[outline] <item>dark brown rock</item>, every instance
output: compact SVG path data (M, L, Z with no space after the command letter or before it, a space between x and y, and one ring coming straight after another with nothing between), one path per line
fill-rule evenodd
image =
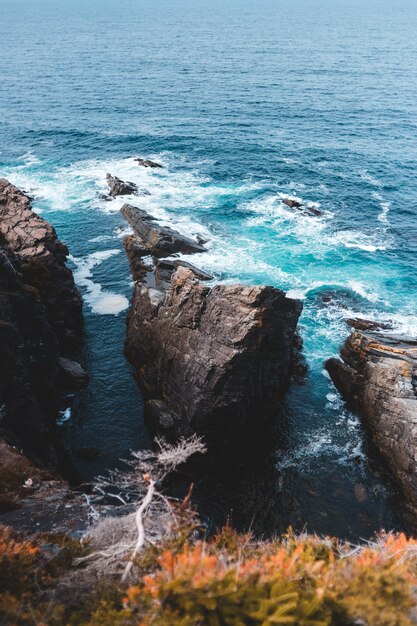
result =
M157 288L162 289L167 289L169 286L173 272L181 266L190 269L196 278L202 281L209 281L213 280L213 276L207 273L190 263L177 259L173 260L169 259L160 259L155 264L155 283Z
M158 258L169 256L175 253L192 254L206 251L206 248L192 239L181 234L168 227L159 225L155 219L143 210L126 203L121 209L122 214L133 229L135 233L135 243L131 242L129 245L135 248L134 252L135 256L142 256L151 255Z
M136 194L138 190L136 185L134 183L128 182L123 181L117 177L107 173L107 182L110 188L109 195L114 198L118 196Z
M289 198L282 198L281 202L291 208L294 208L299 210L306 214L317 216L322 216L323 212L316 207L310 204L304 204L297 200Z
M291 208L300 208L304 205L302 203L296 200L288 198L284 198L280 201L282 201L282 203L290 207Z
M298 301L286 298L284 292L271 287L257 287L238 285L218 285L211 288L199 282L191 269L179 266L173 274L167 291L158 289L146 279L137 284L129 317L126 350L128 358L136 368L137 378L146 397L149 423L154 432L162 432L172 438L196 432L208 436L215 432L232 433L238 438L240 429L255 424L277 406L283 395L291 366L294 335L302 304Z
M55 422L59 412L60 393L59 376L59 355L69 355L80 346L82 334L82 303L71 272L65 265L68 251L65 245L59 240L53 227L31 210L30 201L25 195L7 181L0 179L0 418L0 435L12 443L17 445L37 464L56 468L68 476L72 471L72 466L68 455L56 433Z
M148 168L161 168L164 167L160 164L156 162L150 160L139 158L135 158L134 160L141 166Z
M50 475L34 466L19 450L0 439L0 514L10 510L14 510L21 507L22 501L34 492L42 481L53 478Z
M387 330L392 329L392 323L386 323L373 321L360 318L351 318L346 320L346 324L352 328L357 329L355 330L372 331Z
M58 239L55 229L47 222L31 210L30 200L21 191L4 179L0 179L0 245L3 269L3 277L7 272L13 276L13 266L19 275L23 284L30 286L35 290L47 312L47 319L58 339L60 346L66 352L71 352L80 344L82 333L82 301L74 282L72 273L65 265L69 249ZM10 255L15 255L13 261Z
M65 357L59 357L58 361L59 371L59 379L63 388L69 391L74 391L82 389L88 385L89 377L87 373L79 363Z
M402 338L357 330L347 339L341 351L342 360L334 359L327 360L326 367L336 386L352 408L358 411L367 427L376 446L405 490L413 506L417 508L417 340Z
M88 507L85 497L71 490L68 484L56 475L41 470L34 465L17 449L0 440L0 523L23 533L46 532L77 534L87 529L88 525Z

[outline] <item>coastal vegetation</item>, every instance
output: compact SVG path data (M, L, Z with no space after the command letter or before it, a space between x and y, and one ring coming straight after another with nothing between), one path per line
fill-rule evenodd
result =
M121 583L120 578L103 574L99 577L85 576L85 562L79 554L88 554L89 546L61 536L37 535L28 541L4 529L0 530L0 623L9 625L76 626L197 626L203 624L214 626L264 626L268 625L341 626L407 626L415 623L417 575L417 542L400 534L381 535L372 543L356 547L335 539L289 533L275 540L260 542L226 527L211 538L195 540L196 530L194 526L178 528L174 535L157 546L149 545L137 559L128 581Z

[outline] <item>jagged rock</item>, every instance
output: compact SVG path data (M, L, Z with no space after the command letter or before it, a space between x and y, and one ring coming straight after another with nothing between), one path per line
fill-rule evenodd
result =
M297 200L290 198L281 198L281 202L291 208L297 209L303 212L308 215L321 216L323 215L323 211L322 211L315 206L311 204L304 204Z
M121 209L122 214L133 229L135 233L135 241L129 244L135 248L134 252L135 256L142 256L151 255L158 258L162 258L177 253L192 254L206 251L206 248L192 239L181 234L168 227L159 225L155 219L146 212L129 204L125 204Z
M357 330L347 339L341 351L342 360L331 358L326 363L326 368L336 386L351 407L359 412L376 446L407 493L414 507L417 507L417 341L369 332L364 332Z
M350 318L345 320L348 326L357 330L369 331L373 331L386 330L392 329L392 323L386 323L380 322L359 318Z
M59 357L58 361L59 371L59 378L63 388L69 391L73 391L82 389L88 385L89 377L87 373L80 364L70 359L63 357Z
M69 249L58 239L55 229L47 222L31 210L30 200L21 191L4 179L0 179L0 247L3 251L3 276L7 273L14 275L13 268L17 270L23 283L30 286L36 291L46 310L48 321L57 337L62 351L71 352L81 341L83 321L82 316L82 301L74 282L72 273L65 265ZM15 255L13 261L9 255Z
M171 438L196 432L208 437L215 432L228 433L237 438L244 427L255 424L276 407L284 392L291 364L294 335L302 305L299 301L286 298L285 293L272 287L233 285L217 285L211 288L199 282L191 269L180 266L173 272L167 289L157 289L148 277L137 284L129 317L126 344L126 354L136 369L136 375L147 400L146 409L149 423L154 432L161 432Z
M160 168L164 167L162 165L158 163L153 161L140 158L135 158L134 160L141 166L149 168Z
M68 484L57 476L39 469L34 465L17 449L0 440L0 523L25 533L48 532L71 534L76 535L88 527L88 507L85 497L71 490Z
M127 182L123 181L117 177L107 173L106 179L110 189L109 194L113 198L118 196L136 194L138 190L137 185L131 182Z
M65 265L68 249L59 240L53 227L31 210L30 201L25 195L7 181L0 179L0 410L0 434L12 443L18 445L37 464L57 468L65 475L72 475L72 466L68 454L56 434L55 423L59 410L60 393L59 384L59 355L69 355L80 346L82 334L82 303L71 272Z
M300 208L304 205L302 203L296 200L288 198L284 198L280 201L282 201L282 203L290 207L291 208Z
M202 281L209 281L213 280L213 276L196 267L190 263L178 259L174 260L166 259L161 259L156 262L154 271L155 279L155 286L159 289L167 290L170 284L173 272L180 266L190 269L196 278Z
M21 507L22 500L28 497L38 486L43 480L52 479L50 475L34 466L19 450L0 439L0 514L10 510L14 510Z

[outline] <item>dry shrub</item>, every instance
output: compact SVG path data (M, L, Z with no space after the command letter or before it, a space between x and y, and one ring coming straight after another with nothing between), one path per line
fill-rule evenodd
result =
M143 614L143 621L137 620L137 624L160 626L196 626L202 624L213 626L265 626L269 624L316 626L350 626L361 624L371 626L408 626L412 625L411 610L416 606L415 541L406 539L404 535L390 535L377 543L355 550L334 540L321 540L315 536L298 538L291 536L281 542L258 544L243 544L236 536L234 549L230 550L231 538L229 529L225 549L219 549L223 539L220 534L213 543L200 542L193 546L186 546L180 554L164 551L159 560L159 570L128 589L125 605L133 614Z

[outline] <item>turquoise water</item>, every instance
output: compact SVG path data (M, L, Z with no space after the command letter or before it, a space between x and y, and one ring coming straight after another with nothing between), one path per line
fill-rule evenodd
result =
M126 226L117 212L123 202L102 200L108 171L151 192L134 202L184 233L208 237L210 251L197 262L221 281L272 284L305 301L300 325L309 372L305 385L294 387L287 400L285 440L269 457L268 471L249 469L240 484L254 483L259 494L250 512L252 524L268 499L267 529L288 524L352 536L369 536L376 528L401 526L396 490L367 440L356 417L347 411L322 368L325 359L336 354L347 332L345 318L359 316L394 321L394 331L416 335L417 272L416 181L417 145L417 5L414 0L345 0L171 1L115 0L0 0L0 173L33 195L35 208L53 223L72 251L71 263L84 298L87 342L84 357L93 377L90 387L61 417L62 427L74 448L95 445L101 453L98 463L78 463L85 479L113 464L130 450L149 444L141 413L141 398L123 356L125 318L132 286L121 242ZM320 205L323 217L307 217L289 210L280 200L290 195ZM164 170L144 170L133 161L137 155L162 161ZM236 516L248 507L243 491L233 504Z

